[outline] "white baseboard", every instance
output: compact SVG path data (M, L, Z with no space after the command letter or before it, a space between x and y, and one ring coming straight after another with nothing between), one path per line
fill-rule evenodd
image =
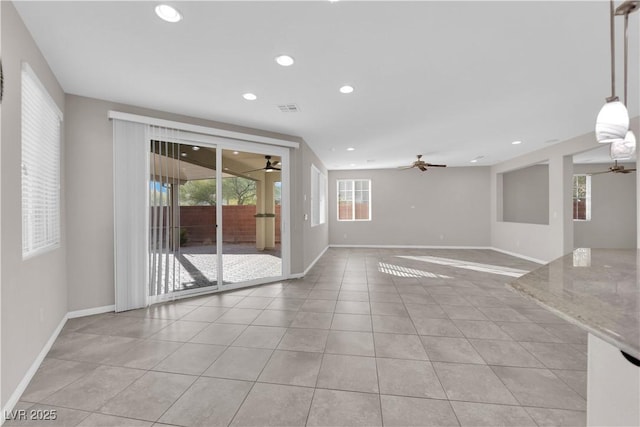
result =
M67 319L71 319L81 317L111 312L115 311L115 305L109 305L107 306L97 307L93 308L80 310L72 311L67 314Z
M2 411L0 419L0 426L5 422L5 415L12 411L36 373L64 326L67 320L67 315L65 315L44 346L14 391L11 395Z
M329 249L330 245L327 245L321 252L310 264L304 271L304 272L300 273L290 274L289 277L293 279L297 278L301 278L307 275L308 273L315 265L319 260L326 252Z
M526 260L543 265L547 264L549 262L547 261L546 261L531 257L521 254L493 247L489 247L488 249L494 250L494 251Z

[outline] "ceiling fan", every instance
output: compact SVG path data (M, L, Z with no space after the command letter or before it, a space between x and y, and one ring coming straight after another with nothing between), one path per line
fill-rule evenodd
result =
M636 168L628 169L626 168L622 165L618 165L618 161L616 159L613 166L609 167L609 170L605 171L589 173L588 175L597 175L607 173L619 173L626 174L637 171L636 170Z
M279 168L274 166L280 162L276 162L272 163L271 160L272 156L268 155L265 155L266 163L265 167L248 171L242 173L247 173L251 172L260 171L270 172L281 171L281 168Z
M399 169L404 170L410 169L413 168L417 168L424 172L425 170L426 172L428 167L446 167L446 165L428 163L422 160L421 161L422 155L420 154L417 155L417 160L413 162L410 166L404 167L399 167Z

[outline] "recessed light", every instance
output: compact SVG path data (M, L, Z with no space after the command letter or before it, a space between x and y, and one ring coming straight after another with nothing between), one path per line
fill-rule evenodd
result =
M242 95L245 100L253 101L257 99L257 96L255 94L251 93L246 93Z
M174 7L164 4L156 6L155 11L158 17L162 19L167 22L174 23L178 22L182 20L182 15Z
M514 141L513 140L512 145L518 145L522 143L522 141L516 140L518 141Z
M355 148L351 147L349 147L345 150L350 151L355 151Z
M200 149L200 147L198 146L192 146L192 150L195 151L201 150Z
M187 157L187 153L183 152L181 154L182 157Z
M351 167L355 167L357 165L355 163L351 163L350 165Z
M349 85L345 85L341 87L340 87L339 91L344 94L349 94L353 92L354 91L354 87Z
M238 155L240 153L237 151L233 151L234 156L235 155Z
M474 159L469 162L471 163L477 163L478 161L478 159Z
M280 65L286 67L290 66L294 64L294 58L288 55L280 55L275 58L276 62Z

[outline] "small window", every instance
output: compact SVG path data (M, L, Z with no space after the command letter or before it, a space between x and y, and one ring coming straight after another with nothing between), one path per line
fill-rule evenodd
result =
M22 199L22 251L23 259L31 257L43 252L59 247L60 243L60 157L62 113L28 64L23 63L22 72L22 99L21 130L22 134L21 157L22 177L21 181Z
M591 220L591 176L587 175L573 175L573 219L587 221Z
M371 180L337 180L337 187L338 209L338 221L371 221Z
M311 167L311 226L315 226L326 223L327 209L327 178L314 164Z

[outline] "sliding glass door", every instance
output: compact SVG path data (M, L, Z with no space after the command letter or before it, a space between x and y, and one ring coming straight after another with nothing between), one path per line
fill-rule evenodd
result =
M252 152L233 150L222 150L223 177L222 182L222 215L223 233L222 250L223 276L225 285L234 285L240 283L249 283L270 278L278 278L282 276L282 265L280 227L281 218L279 206L276 210L275 183L281 181L281 157L271 154L264 155Z
M228 149L205 141L192 141L182 135L155 135L150 138L149 217L149 294L154 301L196 293L241 287L280 279L285 276L281 242L283 216L280 209L283 190L283 156L286 152L266 154L245 149L249 144L230 143Z
M176 292L206 288L215 289L218 282L216 190L216 149L212 147L200 147L177 142L152 139L150 143L151 150L150 161L150 218L149 252L150 268L150 296L157 296Z

